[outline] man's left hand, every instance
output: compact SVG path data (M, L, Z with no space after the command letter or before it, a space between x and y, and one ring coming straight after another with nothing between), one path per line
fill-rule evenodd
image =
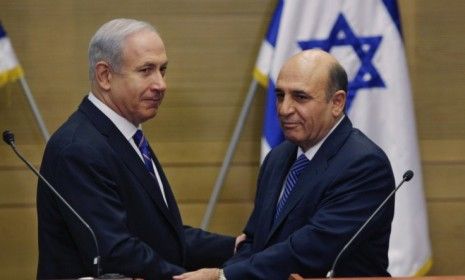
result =
M237 236L235 242L234 255L237 252L238 246L241 242L245 241L245 240L247 236L244 234L240 234L242 235Z

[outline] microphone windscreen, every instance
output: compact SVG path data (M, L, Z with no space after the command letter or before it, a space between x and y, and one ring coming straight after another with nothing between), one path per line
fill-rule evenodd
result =
M14 142L14 135L11 131L7 130L6 129L3 133L3 141L9 145Z
M408 170L404 173L403 178L405 181L409 181L413 178L414 174L415 173L411 170Z

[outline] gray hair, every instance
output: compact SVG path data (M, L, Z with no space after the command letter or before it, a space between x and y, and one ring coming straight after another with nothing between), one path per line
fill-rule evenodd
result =
M100 61L104 61L108 63L113 71L120 71L122 64L122 51L125 38L133 34L145 29L158 33L155 27L147 22L132 19L119 18L110 21L102 25L93 36L89 44L88 54L89 62L89 78L91 81L95 81L95 66Z

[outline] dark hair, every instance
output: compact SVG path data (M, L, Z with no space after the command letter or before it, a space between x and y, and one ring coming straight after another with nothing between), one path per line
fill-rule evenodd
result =
M345 70L344 69L340 64L336 62L330 66L329 72L328 87L326 95L327 101L329 101L332 97L336 91L341 90L345 91L347 94L348 80L347 75Z

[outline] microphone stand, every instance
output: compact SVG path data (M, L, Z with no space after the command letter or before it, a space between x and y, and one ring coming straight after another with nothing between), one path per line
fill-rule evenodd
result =
M16 155L45 183L48 187L67 207L71 211L88 230L91 234L96 250L97 255L93 258L93 263L96 267L96 272L98 279L101 274L100 259L100 255L99 248L96 236L94 232L87 222L84 221L84 220L75 210L59 193L36 169L36 168L31 165L20 153L17 149L15 145L14 138L14 134L8 130L3 131L3 140L10 146L11 146Z
M367 225L373 218L383 207L387 202L396 192L403 184L405 182L410 181L411 178L412 180L413 175L413 171L409 170L404 173L402 181L399 184L384 200L378 207L370 216L358 230L340 251L332 265L331 269L327 272L326 278L333 279L333 278L335 274L335 268L339 260L342 255L364 229Z

